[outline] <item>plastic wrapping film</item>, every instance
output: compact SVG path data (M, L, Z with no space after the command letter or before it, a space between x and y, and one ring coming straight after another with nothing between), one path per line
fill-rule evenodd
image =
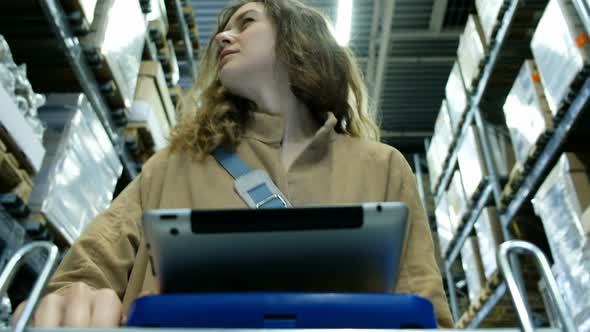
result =
M486 45L490 45L491 38L494 31L499 23L500 16L502 7L507 0L476 0L475 3L476 8L481 24L483 33L485 40Z
M482 289L485 284L485 280L478 246L477 242L477 238L472 236L467 238L461 250L461 257L463 269L465 273L466 281L468 289L468 295L471 302L476 301L480 296Z
M456 230L460 222L465 214L467 210L467 203L463 187L461 174L459 170L456 170L453 175L448 191L447 191L449 207L449 216L453 230Z
M466 110L468 102L460 66L458 62L455 62L453 66L445 88L447 104L452 127L454 132L458 131L459 122L463 114Z
M549 107L554 115L559 111L561 103L566 97L573 82L588 61L588 54L590 50L587 36L574 6L570 0L551 0L545 10L536 29L531 42L531 47L534 58L540 73Z
M80 235L84 229L99 213L110 205L116 184L122 170L122 166L115 150L95 113L88 102L82 95L55 95L49 97L49 105L40 109L40 116L48 128L44 137L44 141L47 151L41 170L34 180L34 187L29 204L32 211L42 213L69 243L73 243Z
M477 128L472 124L467 130L466 134L458 147L458 162L462 177L463 185L466 197L468 200L472 198L474 194L484 179L488 174L479 138Z
M526 60L522 66L503 107L506 122L514 149L516 161L523 164L540 137L547 130L553 128L553 122L551 112L548 104L545 98L542 85L540 81L540 77L533 60Z
M496 209L492 207L488 207L483 209L475 224L475 229L479 248L482 262L485 279L489 280L498 269L496 252L499 246L503 241L500 223Z
M479 75L481 66L480 65L484 59L487 48L485 43L482 29L478 17L475 15L469 14L467 22L464 31L460 38L458 49L458 59L461 69L466 90L472 92L475 87L474 85Z
M589 239L585 235L580 220L583 212L590 204L590 179L582 161L576 154L563 154L554 168L540 187L533 200L533 204L535 211L540 217L546 232L553 257L555 261L554 272L557 272L559 285L578 325L587 320L590 309L590 266L590 248Z
M435 213L437 228L437 232L439 239L439 243L441 254L444 256L454 235L454 230L451 223L449 216L449 206L446 192L443 192L439 201L435 208Z
M43 136L44 128L37 116L37 108L42 106L45 101L45 96L35 93L27 77L26 65L22 65L18 66L14 63L10 49L8 44L2 35L0 35L0 85L2 86L24 116L26 121L32 129L34 134L40 142Z
M85 48L96 48L105 57L124 102L125 107L130 107L133 99L146 36L146 23L138 1L126 1L102 0L97 4L91 33L81 40Z
M440 145L439 141L441 138L437 135L433 135L428 148L426 155L430 182L430 186L431 192L434 192L436 184L437 184L442 173L442 168L444 160L441 160L440 151Z

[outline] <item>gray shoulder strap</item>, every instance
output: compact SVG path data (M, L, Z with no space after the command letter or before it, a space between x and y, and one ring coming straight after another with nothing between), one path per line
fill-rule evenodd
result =
M252 208L281 208L292 207L286 198L272 181L266 172L262 170L252 170L239 156L239 155L227 147L219 146L211 153L217 161L234 179L234 188L247 205Z

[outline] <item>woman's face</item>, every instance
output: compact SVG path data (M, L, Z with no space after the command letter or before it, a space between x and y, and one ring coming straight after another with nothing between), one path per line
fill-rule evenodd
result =
M235 94L247 97L249 88L253 85L260 85L261 81L268 78L272 74L275 63L275 28L266 14L263 4L254 2L243 5L232 16L225 27L215 38L219 46L219 76L223 85Z

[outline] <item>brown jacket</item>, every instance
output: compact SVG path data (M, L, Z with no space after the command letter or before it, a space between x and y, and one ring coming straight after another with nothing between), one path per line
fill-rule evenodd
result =
M439 324L444 327L450 327L452 323L438 268L435 262L433 244L427 220L417 193L416 183L410 168L402 155L391 146L338 134L333 130L337 120L331 115L306 149L287 171L283 169L280 156L280 146L284 128L283 115L256 112L246 131L237 152L250 167L267 171L275 183L294 206L314 204L353 203L372 201L401 201L408 205L410 212L408 232L399 278L395 292L418 294L428 298L434 303ZM188 155L166 149L157 154L146 163L140 176L127 187L105 212L97 217L67 254L48 286L48 292L57 291L76 281L82 281L96 288L111 288L121 297L125 308L142 292L155 291L157 286L149 270L147 255L140 224L142 214L145 210L164 208L225 208L246 207L233 188L233 178L210 156L203 161L195 161Z

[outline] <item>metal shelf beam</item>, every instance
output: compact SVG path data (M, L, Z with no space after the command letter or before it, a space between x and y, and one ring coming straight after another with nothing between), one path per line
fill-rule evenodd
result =
M492 184L487 184L485 188L482 192L478 200L469 214L467 221L459 231L451 243L455 242L454 243L453 247L449 248L446 253L445 258L451 265L458 256L459 256L461 248L471 233L474 227L476 222L489 199L490 195L492 192Z
M507 289L505 281L502 280L498 286L493 292L488 300L484 303L480 309L475 315L473 320L468 324L467 329L476 329L483 321L500 301L506 293Z
M182 36L182 40L184 44L185 50L185 58L186 66L189 72L187 76L192 85L196 72L196 67L194 59L194 54L192 44L192 42L190 38L189 29L184 16L184 12L180 0L173 0L175 8L177 12L178 17L178 21L180 26Z
M115 127L110 114L110 110L103 98L95 78L87 64L82 48L78 40L71 30L65 13L58 0L41 0L40 4L47 18L48 22L65 54L66 58L78 80L82 89L92 106L120 157L126 173L132 179L137 176L137 172L133 166L133 162L124 144L122 137L116 132Z
M445 168L435 191L436 195L436 202L438 203L443 192L449 184L454 169L456 168L458 156L457 157L458 148L463 140L468 128L473 122L475 112L480 112L478 107L483 96L490 78L494 69L509 29L517 10L520 0L511 0L509 5L501 21L495 40L492 42L487 60L484 65L481 76L477 84L475 91L469 98L469 109L468 109L458 134L454 138L453 148ZM497 179L492 179L492 181L497 181Z

